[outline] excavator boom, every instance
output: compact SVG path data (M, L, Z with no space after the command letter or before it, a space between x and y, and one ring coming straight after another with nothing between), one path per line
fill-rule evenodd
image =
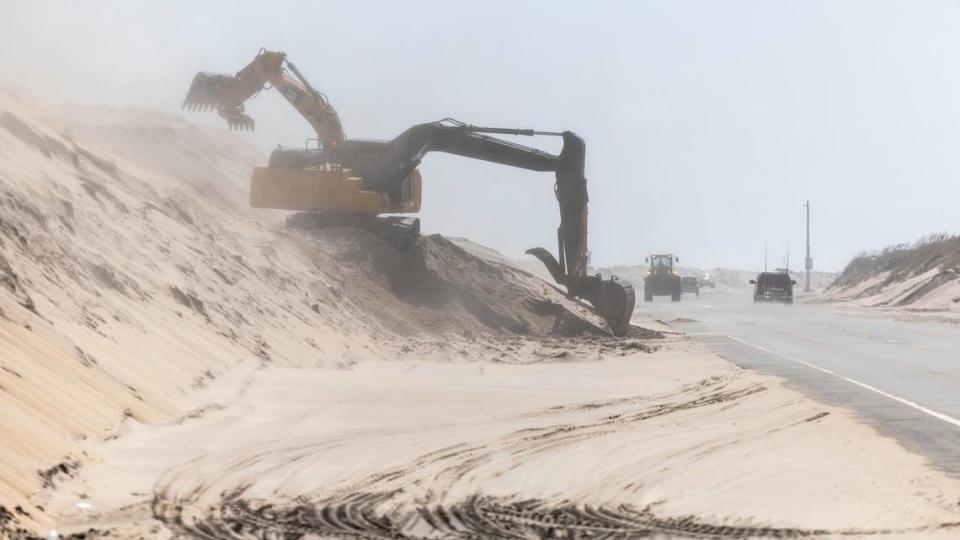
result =
M524 129L470 126L450 119L413 126L390 141L347 140L338 116L323 94L315 90L283 53L262 50L254 60L235 75L197 73L183 104L187 109L216 109L232 128L253 129L254 121L244 113L244 103L270 84L314 127L319 144L317 149L276 149L268 166L255 169L252 181L251 201L255 206L326 213L296 215L290 223L342 223L365 227L385 237L399 239L398 245L407 246L419 230L419 221L378 214L419 212L421 181L417 167L428 152L443 152L535 171L555 173L555 192L560 208L557 257L542 247L526 251L543 262L554 279L566 288L569 296L588 300L604 318L615 335L626 335L635 302L634 290L629 283L587 274L587 190L585 174L585 142L573 132L547 132ZM563 150L557 155L495 137L490 134L534 136L539 135L563 137Z
M535 171L555 172L555 194L560 207L560 224L557 229L558 243L558 258L543 248L532 248L526 252L537 257L547 268L556 282L566 287L569 296L587 299L604 318L615 335L624 335L628 330L635 302L635 294L631 285L616 279L604 280L598 275L587 275L588 256L587 239L588 198L585 174L585 142L573 132L548 132L503 128L479 128L449 120L417 125L386 143L375 166L369 170L369 177L390 195L396 193L396 188L409 172L414 169L428 152L438 151ZM562 137L564 146L558 155L490 136L485 133L520 135L549 135Z

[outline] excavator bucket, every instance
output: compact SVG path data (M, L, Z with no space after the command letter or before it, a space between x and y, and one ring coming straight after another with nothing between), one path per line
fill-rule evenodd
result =
M631 319L635 304L635 293L632 285L615 277L605 280L598 275L588 276L567 275L555 257L547 250L543 248L530 248L526 253L537 257L546 267L556 282L567 287L568 295L587 300L606 321L612 333L617 336L625 336L629 330Z
M232 89L238 79L231 75L199 72L194 78L183 103L183 108L187 110L198 111L216 110L227 122L231 129L252 131L255 126L254 120L243 112L243 107L232 102L231 97Z
M559 134L563 137L564 145L555 165L556 178L555 193L560 206L561 222L558 232L559 260L544 248L534 248L527 251L543 263L557 283L565 286L569 296L587 300L605 320L614 336L623 336L628 333L635 302L635 295L632 285L615 277L605 280L599 275L587 275L588 254L587 249L587 188L584 174L585 164L585 144L582 138L569 131Z
M593 276L599 283L589 292L583 295L597 310L606 321L614 335L623 337L629 332L630 322L635 304L635 294L632 285L614 277L608 280L602 280L597 276Z

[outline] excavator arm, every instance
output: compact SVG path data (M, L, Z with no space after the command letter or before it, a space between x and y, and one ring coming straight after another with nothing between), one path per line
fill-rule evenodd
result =
M375 187L395 197L401 180L407 177L429 151L438 151L530 170L556 173L555 193L560 209L560 223L557 230L558 244L558 258L543 248L532 248L526 252L540 259L557 282L566 287L569 295L588 300L606 320L615 334L623 335L627 332L635 301L634 291L631 284L614 279L604 280L598 275L588 275L587 212L588 197L585 174L585 142L573 132L547 132L517 129L476 127L453 121L443 121L414 126L386 144L367 177ZM546 135L563 137L563 147L559 155L489 136L490 133L516 135Z
M183 104L184 108L195 110L216 109L219 115L224 118L232 129L252 130L255 124L253 119L245 113L244 103L269 86L275 88L306 120L313 128L323 149L333 149L346 139L339 116L324 94L314 89L294 65L286 59L286 53L261 50L255 59L234 75L216 74L201 72L195 76Z

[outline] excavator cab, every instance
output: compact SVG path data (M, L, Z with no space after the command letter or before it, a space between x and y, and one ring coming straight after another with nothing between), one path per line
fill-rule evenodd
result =
M422 177L418 169L414 168L399 181L398 196L392 197L382 190L372 189L358 172L342 164L330 160L324 151L312 149L291 149L277 148L272 154L268 166L255 168L251 176L250 203L253 208L288 210L298 212L287 217L287 225L292 228L309 230L322 228L347 226L366 230L381 237L400 249L409 249L420 235L420 218L394 215L384 216L380 214L407 214L420 212L422 196Z
M273 152L267 166L254 168L251 180L250 204L255 208L279 209L303 212L353 213L375 215L388 213L395 214L416 213L420 211L422 196L422 176L416 167L397 180L397 188L391 194L370 185L360 172L346 164L324 159L324 152L283 149L279 148Z

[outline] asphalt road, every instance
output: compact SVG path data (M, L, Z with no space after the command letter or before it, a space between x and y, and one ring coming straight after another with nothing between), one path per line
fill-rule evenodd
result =
M932 464L954 476L960 477L960 326L940 323L891 321L837 311L823 305L753 304L751 292L737 293L705 289L699 297L686 293L681 302L674 303L667 297L656 297L654 301L638 303L638 311L662 320L708 346L723 357L743 367L784 378L789 386L819 401L852 409L880 431L897 439L903 446L928 458Z

